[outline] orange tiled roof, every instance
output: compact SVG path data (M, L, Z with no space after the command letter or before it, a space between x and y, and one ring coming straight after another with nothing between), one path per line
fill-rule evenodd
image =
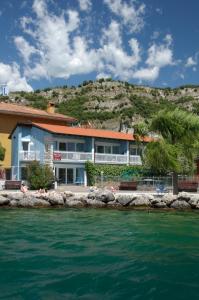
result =
M61 125L46 124L33 122L32 125L34 125L40 128L48 131L53 133L69 135L85 136L90 137L96 137L103 138L116 139L123 140L134 141L135 139L132 134L111 131L107 130L93 129L89 128L73 127L69 127ZM145 142L150 142L152 139L150 137L146 137L142 140Z
M68 116L56 113L49 113L46 111L25 106L17 104L6 103L4 102L0 102L0 114L7 114L29 116L37 117L47 119L61 120L65 121L72 122L76 121L76 119Z

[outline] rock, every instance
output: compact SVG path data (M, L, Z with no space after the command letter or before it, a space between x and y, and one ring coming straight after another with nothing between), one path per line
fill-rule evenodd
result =
M95 199L96 193L94 192L90 192L87 197L89 199Z
M188 202L190 199L191 195L189 193L185 192L180 192L182 193L179 193L177 198L179 201L183 200Z
M65 203L66 206L71 207L83 207L84 205L81 201L77 200L67 200Z
M17 207L17 205L18 201L14 200L11 200L9 204L9 206L13 207Z
M10 201L9 199L4 197L0 195L0 206L8 205Z
M100 192L97 192L95 195L95 199L99 201L101 201L105 203L107 203L111 201L114 201L115 199L115 197L113 193L109 191L104 191Z
M191 206L192 208L196 208L198 206L199 202L199 196L197 195L192 195L190 200L188 202Z
M69 191L65 191L60 193L64 201L68 200L67 199L75 196L74 193L73 193Z
M166 193L168 194L164 194L162 198L162 201L166 203L168 206L173 202L176 200L177 200L177 195L174 195L170 193Z
M17 207L25 207L23 208L29 207L33 207L34 205L34 199L33 199L29 197L30 198L25 198L18 201L17 202Z
M131 202L133 203L130 203L130 206L134 206L138 207L145 206L151 206L151 203L149 199L148 195L139 195L136 199Z
M113 201L111 201L107 203L107 206L110 207L118 207L116 208L122 207L122 204L121 204L115 200Z
M24 193L20 192L12 192L14 193L9 193L7 196L8 199L10 200L14 200L18 201L23 199L24 197Z
M167 208L167 206L165 202L161 201L162 202L158 202L154 204L153 205L154 208Z
M52 192L48 193L48 199L47 199L50 203L52 205L62 205L64 204L64 200L61 194L60 194L56 192Z
M184 200L175 200L170 206L171 208L180 209L187 209L191 208L190 204Z
M116 199L118 203L119 203L123 206L127 206L131 203L133 199L131 195L128 195L120 194L118 195L117 195Z
M93 199L95 200L89 199L87 199L87 204L94 207L105 207L106 205L104 202L100 201Z
M34 203L33 201L34 207L47 207L51 206L49 202L45 200L41 199L35 199Z

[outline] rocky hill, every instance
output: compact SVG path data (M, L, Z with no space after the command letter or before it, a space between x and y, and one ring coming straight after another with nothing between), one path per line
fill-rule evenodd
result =
M179 107L193 112L199 115L199 86L183 86L175 89L167 88L162 89L143 86L134 85L127 82L119 81L113 81L110 79L101 79L97 81L85 81L77 87L70 87L64 86L51 89L47 88L43 90L37 90L32 93L19 92L15 93L10 93L9 97L0 97L0 101L13 102L31 106L38 108L45 109L49 101L54 102L57 111L64 114L73 116L79 119L81 123L89 122L93 127L125 131L136 123L143 119L148 120L159 110L165 108L172 108Z

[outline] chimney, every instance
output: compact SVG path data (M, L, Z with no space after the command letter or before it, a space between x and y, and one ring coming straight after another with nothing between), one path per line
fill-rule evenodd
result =
M55 113L55 104L53 102L49 102L47 106L47 112L51 114Z

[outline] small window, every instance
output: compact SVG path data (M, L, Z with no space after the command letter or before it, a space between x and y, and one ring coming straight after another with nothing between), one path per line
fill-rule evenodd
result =
M111 154L111 146L107 146L103 147L105 148L105 153L107 154Z
M133 147L135 148L130 148L130 155L137 155L137 148Z
M97 148L97 153L104 153L104 146L100 145L98 145Z
M82 143L77 143L76 146L76 151L79 152L84 152L84 144Z
M21 180L27 180L27 167L22 167L21 170Z
M118 146L113 146L112 149L112 153L115 154L119 154L120 152L120 147Z
M66 143L60 142L59 145L59 150L62 151L66 151Z
M68 151L75 151L75 143L69 143L67 144L68 146Z
M23 151L28 151L29 149L29 142L25 141L22 142L22 147Z

